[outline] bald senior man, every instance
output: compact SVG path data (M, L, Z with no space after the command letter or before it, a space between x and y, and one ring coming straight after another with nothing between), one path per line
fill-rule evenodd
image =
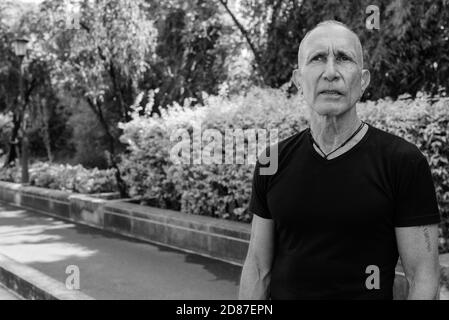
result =
M251 199L249 209L253 214L250 243L241 278L239 299L392 299L396 264L400 256L409 286L408 299L439 299L438 225L440 216L428 161L415 145L360 120L357 114L356 104L370 83L370 72L363 68L363 53L359 37L345 25L336 21L324 21L308 32L300 44L298 55L298 69L293 72L293 80L308 104L310 113L310 127L278 143L278 169L274 175L260 175L262 165L258 162L255 167Z

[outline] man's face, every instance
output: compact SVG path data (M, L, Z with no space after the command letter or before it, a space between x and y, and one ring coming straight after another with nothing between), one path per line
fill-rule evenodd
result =
M362 56L361 47L356 36L344 27L336 25L327 25L319 27L312 31L302 44L298 68L294 74L295 83L300 86L306 101L311 108L320 115L339 115L344 113L354 106L359 99L369 83L369 70L362 70Z

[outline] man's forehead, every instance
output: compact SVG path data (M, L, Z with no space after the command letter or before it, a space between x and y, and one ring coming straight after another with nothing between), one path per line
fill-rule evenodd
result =
M339 49L349 50L357 54L357 45L359 40L356 35L352 32L341 26L335 25L326 25L324 26L320 26L313 30L308 36L305 40L303 47L304 50L309 52L312 50L326 49L331 45Z
M301 61L300 55L304 57L314 51L328 50L330 46L334 49L339 49L348 52L348 51L353 53L363 68L363 55L361 43L357 35L343 26L332 24L319 26L312 30L303 40L299 47L298 57Z

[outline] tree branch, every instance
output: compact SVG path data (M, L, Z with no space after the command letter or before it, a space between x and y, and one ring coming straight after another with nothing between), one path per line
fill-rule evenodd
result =
M100 116L95 103L93 102L91 98L87 97L86 96L86 100L89 106L94 113L99 117L100 117Z
M227 4L227 0L219 0L219 1L223 6L227 12L228 12L235 24L238 28L246 40L250 48L254 55L256 62L259 66L261 68L263 67L261 59L260 54L253 43L249 36L248 32L238 20L236 17L229 8Z
M105 68L107 69L112 81L114 89L114 96L118 99L119 107L120 110L125 119L127 119L127 113L124 109L125 101L124 103L123 95L122 91L118 84L117 78L113 62L110 59L109 62L103 52L102 48L99 46L97 46L98 53L100 58L104 63ZM81 28L85 30L90 34L90 28L85 24L81 22L80 23Z
M283 1L284 0L278 0L274 6L273 7L272 17L271 21L271 25L275 25L277 19L277 15L281 5Z
M80 24L81 29L84 29L90 36L90 28L83 22L78 23ZM98 51L100 58L104 61L106 61L106 58L100 46L97 46Z
M127 112L125 108L125 102L123 96L122 88L119 86L113 62L111 60L109 63L109 73L112 80L113 85L114 89L114 95L118 100L120 112L121 112L123 117L128 121L127 114Z

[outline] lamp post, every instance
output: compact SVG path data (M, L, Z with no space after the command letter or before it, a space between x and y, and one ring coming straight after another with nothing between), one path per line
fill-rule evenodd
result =
M29 182L28 163L28 139L26 131L26 123L25 114L26 110L25 99L23 89L23 74L22 65L23 59L26 54L28 40L24 38L18 38L13 41L13 46L14 52L19 59L19 95L21 103L19 107L20 112L19 116L21 127L21 137L22 135L21 152L22 184L26 184Z

